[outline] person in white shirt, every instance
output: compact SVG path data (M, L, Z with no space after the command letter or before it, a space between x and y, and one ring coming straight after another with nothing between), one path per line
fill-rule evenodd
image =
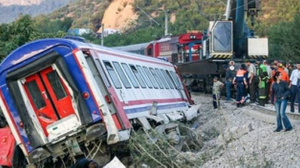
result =
M300 90L299 86L300 87L298 82L300 76L300 63L297 64L297 69L293 70L290 78L290 84L291 96L291 100L290 98L291 102L291 112L294 112L295 111L294 107L294 103L296 98L297 92L298 94L298 104L300 104ZM300 114L300 110L298 107L298 111Z

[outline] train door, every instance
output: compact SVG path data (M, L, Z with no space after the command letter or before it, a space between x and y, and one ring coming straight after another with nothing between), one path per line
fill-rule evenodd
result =
M49 125L60 119L64 118L70 115L76 113L72 105L72 102L70 94L64 83L59 76L56 70L51 67L49 67L35 74L29 76L25 78L25 81L23 85L24 88L36 115L41 125L46 136L48 136L47 127Z

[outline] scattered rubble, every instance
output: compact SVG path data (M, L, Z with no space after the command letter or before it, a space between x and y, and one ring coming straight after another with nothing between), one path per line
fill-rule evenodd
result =
M249 132L253 130L251 122L250 124L244 125L240 127L236 126L233 127L228 130L229 129L225 130L225 132L223 134L219 135L218 140L219 145L221 145L229 143L231 141L239 139L241 137Z
M257 167L261 168L278 167L299 167L300 163L300 141L299 136L300 130L297 128L300 123L292 120L294 130L287 132L283 132L275 133L275 117L270 114L266 114L261 118L260 113L251 106L246 106L241 108L237 108L234 103L221 101L221 110L214 110L212 104L212 100L209 95L193 93L192 97L197 104L201 103L200 114L199 118L192 123L188 123L187 127L191 128L198 138L197 141L201 144L199 148L190 149L186 148L181 152L171 147L167 141L163 140L158 141L157 145L152 145L148 143L143 144L142 139L144 137L136 136L131 140L136 153L131 153L132 156L135 156L133 162L138 167L152 168L153 167L198 167L209 168L214 167L219 168L240 168ZM256 115L248 115L254 113ZM133 165L128 167L135 167Z
M283 132L275 133L272 131L276 129L275 118L272 114L263 116L263 119L248 114L251 113L261 113L256 110L256 111L250 106L246 106L242 108L236 108L235 104L221 101L221 110L213 110L211 100L208 95L200 94L194 94L193 97L196 103L200 103L203 104L203 109L200 109L200 116L197 122L201 123L197 132L202 135L204 145L202 149L196 153L193 154L201 158L201 154L207 154L208 159L200 166L205 168L218 167L238 168L249 167L299 167L300 163L300 143L298 126L300 122L292 121L295 130L288 132ZM212 132L219 132L218 136L214 138L203 138L207 136L208 129L215 130ZM272 105L267 107L272 109Z

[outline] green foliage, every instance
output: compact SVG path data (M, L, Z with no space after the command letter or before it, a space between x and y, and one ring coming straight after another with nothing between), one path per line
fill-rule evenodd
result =
M133 161L135 167L141 167L142 164L146 164L150 167L162 167L166 168L168 167L172 168L186 167L197 167L202 165L206 161L204 157L202 157L206 155L198 155L193 158L189 158L183 153L181 153L175 148L173 143L163 134L158 133L157 131L152 129L148 131L143 132L143 131L134 132L131 137L129 143L129 147L130 151Z
M160 27L149 27L147 28L139 29L137 28L131 29L124 33L118 33L110 35L104 38L104 45L110 47L116 46L120 46L134 44L148 42L154 40L154 39L158 39L163 36L164 32L164 29ZM85 38L89 41L96 44L100 44L101 42L101 40L92 34L83 35L84 39Z
M32 25L32 21L30 17L31 16L25 15L15 22L11 24L4 24L0 25L0 48L1 48L0 52L0 56L1 60L4 57L14 49L23 44L29 41L31 33L36 30L35 29Z
M10 24L4 24L0 25L0 59L3 59L5 57L12 51L18 47L30 41L43 38L60 37L61 37L65 36L65 32L60 30L67 30L67 28L65 27L70 20L66 20L59 24L61 22L57 21L51 22L52 21L46 22L36 22L28 15L24 15L26 16L21 16L18 20ZM51 28L57 26L58 26L56 30L51 30ZM42 24L44 23L45 25Z
M139 43L147 42L158 39L164 36L164 24L165 14L164 10L169 10L168 15L170 20L170 16L175 14L176 19L174 23L169 22L169 26L168 30L170 35L179 35L185 33L189 30L197 30L199 31L207 29L208 25L208 21L207 18L199 13L199 4L201 1L199 0L191 2L187 0L166 0L162 1L154 0L136 0L134 4L134 9L139 15L138 19L134 25L128 30L122 34L111 35L105 38L105 46L114 46L127 45ZM143 13L142 10L151 15L153 19ZM91 39L92 42L98 42L98 40ZM159 24L155 23L156 20ZM204 1L212 2L208 0Z
M51 20L60 19L65 19L66 17L70 17L74 20L72 23L71 27L74 28L89 28L95 31L97 31L103 17L104 13L110 2L109 0L78 0L76 3L68 5L60 9L59 9L48 16L46 16L47 18Z
M299 61L300 51L300 33L299 29L300 25L300 14L298 14L294 17L293 22L282 22L275 25L270 28L268 32L268 35L270 47L269 52L270 50L270 57L276 59L281 59L295 61Z
M51 20L51 19L46 17L40 16L41 17L37 17L34 21L34 26L37 27L39 32L46 33L54 33L60 31L67 32L72 25L73 21L73 19L68 17L62 18L64 19L59 19Z

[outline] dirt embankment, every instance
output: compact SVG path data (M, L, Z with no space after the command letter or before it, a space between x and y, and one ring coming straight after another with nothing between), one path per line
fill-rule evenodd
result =
M122 31L128 28L138 17L139 16L135 13L134 12L133 6L134 0L114 0L105 11L104 16L102 22L103 23L105 28L114 29L116 29ZM102 31L101 29L97 32L101 32Z

